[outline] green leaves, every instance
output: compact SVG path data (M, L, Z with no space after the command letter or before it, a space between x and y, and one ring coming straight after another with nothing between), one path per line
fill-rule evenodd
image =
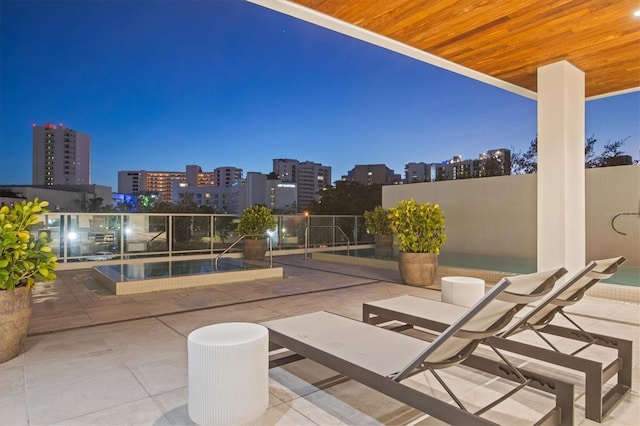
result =
M34 286L36 281L50 281L56 278L54 271L58 264L56 256L49 245L51 241L45 232L40 233L36 238L31 232L30 228L40 222L38 215L47 211L48 201L39 202L37 198L32 201L25 201L15 204L11 207L7 206L0 207L0 290L12 290L18 286L25 285L30 288Z
M410 200L402 200L396 206L389 209L388 217L391 223L391 228L395 237L394 240L400 250L405 252L424 253L432 253L439 254L440 246L446 241L445 228L445 220L444 215L438 204L425 203L421 204L416 203L412 197Z
M380 206L376 206L373 210L364 212L365 225L367 230L371 233L375 235L392 235L391 224L389 218L389 212L385 209Z
M276 228L277 224L276 220L271 210L263 205L253 205L244 210L237 227L237 232L242 235L264 234L267 230Z

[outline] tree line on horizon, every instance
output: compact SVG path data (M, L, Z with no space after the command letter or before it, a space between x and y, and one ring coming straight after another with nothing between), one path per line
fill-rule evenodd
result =
M624 138L605 144L601 153L596 155L595 146L597 139L592 135L585 140L585 168L594 168L606 166L607 159L623 155L622 147L630 137L628 136ZM512 150L511 159L511 174L531 174L537 172L538 140L537 137L530 141L528 149L525 152Z

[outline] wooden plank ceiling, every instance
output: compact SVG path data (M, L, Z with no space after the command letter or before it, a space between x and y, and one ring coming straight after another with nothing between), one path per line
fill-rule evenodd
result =
M640 6L637 0L420 0L290 0L296 3L472 69L533 91L537 90L537 68L558 61L567 60L586 73L586 96L591 97L640 87L640 18L632 15Z

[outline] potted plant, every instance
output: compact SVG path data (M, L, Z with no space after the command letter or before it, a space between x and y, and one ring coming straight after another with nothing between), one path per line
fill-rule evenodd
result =
M419 204L412 198L408 200L402 200L396 206L389 209L389 217L394 236L394 242L399 250L399 268L402 279L407 284L419 286L427 286L433 284L438 263L437 259L441 245L446 241L444 213L437 204L425 203Z
M364 212L365 225L368 232L374 235L375 242L375 246L377 249L382 248L388 248L392 246L393 241L391 225L389 217L389 212L381 206L376 206L373 210Z
M266 249L266 244L265 233L270 229L275 229L277 224L276 220L271 210L263 205L253 205L244 210L237 227L237 232L241 235L246 236L243 242L243 248L244 258L250 260L264 260Z
M37 281L53 281L56 277L54 270L57 265L57 258L49 246L50 240L45 232L41 232L36 238L30 231L31 227L39 223L39 214L45 213L48 201L39 202L37 198L32 201L23 201L12 206L1 206L0 211L0 363L10 360L19 354L30 324L32 308L31 292Z

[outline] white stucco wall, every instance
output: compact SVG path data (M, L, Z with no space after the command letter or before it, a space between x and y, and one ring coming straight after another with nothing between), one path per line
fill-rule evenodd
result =
M588 260L611 257L621 255L626 256L628 265L640 266L640 218L637 214L640 210L640 165L611 167L587 170L586 177L586 252ZM618 213L636 213L636 215L629 215L619 216L615 221L615 226L617 230L627 235L620 235L611 228L611 221Z
M389 186L383 186L383 207L389 208L401 200L413 197L417 202L437 202L445 212L447 241L442 248L442 252L475 253L530 258L536 258L537 175L509 176ZM616 227L627 235L617 234L610 226L613 215L623 212L638 212L640 208L640 166L619 166L586 170L586 260L624 255L630 265L640 265L640 217L629 215L616 219Z

